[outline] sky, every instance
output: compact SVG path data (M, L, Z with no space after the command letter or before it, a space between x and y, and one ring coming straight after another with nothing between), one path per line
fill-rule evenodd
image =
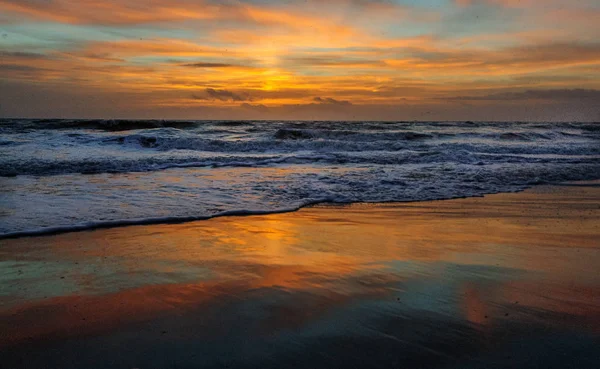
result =
M596 0L327 0L255 0L241 1L187 0L0 0L0 117L83 118L370 120L600 121L600 1Z

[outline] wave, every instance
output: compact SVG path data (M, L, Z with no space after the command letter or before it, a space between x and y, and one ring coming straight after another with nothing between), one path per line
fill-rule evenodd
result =
M258 122L252 121L211 121L209 122L217 126L235 127L242 126L251 126L261 122L259 120Z
M227 215L246 215L290 211L318 202L350 203L356 202L415 201L475 196L491 193L516 191L535 184L600 179L600 126L591 124L444 122L295 122L112 120L0 120L0 186L3 198L0 214L0 238L15 237L126 225L186 222Z
M1 123L5 127L12 125L21 130L42 129L91 129L105 131L121 131L170 127L175 128L188 128L197 126L199 122L193 121L163 120L124 120L112 119L108 120L100 119L78 120L50 119L41 119L37 120L6 120Z
M530 141L537 138L538 139L551 139L547 135L539 134L528 133L528 134L524 133L509 132L496 135L492 135L491 138L498 138L502 140L525 141Z
M351 137L356 141L387 141L410 140L426 139L435 137L432 134L408 131L404 132L387 132L365 133L355 130L321 130L295 129L283 128L276 131L273 137L280 140L316 139L339 139Z
M157 171L174 168L194 168L209 167L213 168L226 167L260 167L275 164L305 164L326 161L348 162L349 160L340 159L336 160L335 157L322 155L289 155L285 156L273 156L253 157L229 156L202 158L159 158L153 157L142 159L119 159L115 158L72 160L53 160L45 161L41 159L15 163L0 166L0 177L14 177L18 175L32 175L37 176L71 174L80 174L127 173Z
M100 139L104 143L132 144L147 148L155 148L161 150L183 150L243 152L278 150L317 150L329 147L333 150L347 151L396 150L405 148L409 145L427 144L431 145L447 143L456 144L473 142L486 143L491 146L514 143L532 144L547 141L569 144L588 141L592 138L580 133L563 131L551 132L451 132L387 131L335 130L300 129L284 128L272 130L254 128L243 132L217 129L204 129L200 131L186 131L169 128L140 131L120 136L114 136ZM542 147L551 146L549 142Z
M211 126L218 127L262 127L266 129L270 127L283 126L294 129L340 130L348 129L369 130L411 129L415 127L431 127L436 129L459 128L477 129L483 127L494 127L499 129L522 128L528 130L537 128L546 129L561 127L573 128L597 132L600 131L600 122L590 123L567 122L537 123L521 122L449 121L445 122L417 121L392 121L388 122L370 121L252 121L248 120L232 121L208 120L170 120L148 119L25 119L5 118L0 120L0 127L18 127L32 129L94 129L110 131L144 129L168 127L181 128L191 128Z
M543 153L519 152L512 150L495 150L499 152L476 151L483 148L469 146L467 151L459 146L449 150L442 147L425 150L371 151L348 151L344 152L330 151L316 152L312 151L250 155L237 155L227 154L207 156L161 156L160 154L137 158L123 157L112 157L75 159L53 159L33 158L28 160L20 158L12 161L5 160L0 167L0 177L12 177L20 175L46 176L76 173L81 174L126 173L157 171L173 168L261 167L286 164L291 165L385 165L391 166L406 165L441 164L452 165L464 164L468 165L523 164L571 164L576 165L600 163L600 148L597 155L580 155L582 151L572 148L558 152Z
M49 177L41 181L33 177L24 177L4 180L3 184L7 190L4 205L7 211L0 220L0 238L17 237L132 225L174 223L208 219L217 216L263 214L292 211L311 204L326 202L336 203L421 201L480 196L491 193L517 191L533 185L569 181L600 179L600 164L537 163L517 164L509 163L489 165L440 163L417 165L327 165L287 166L284 170L273 168L258 171L226 168L212 171L172 170L136 175L91 177L72 175ZM471 160L467 153L462 153L463 160Z
M503 191L490 189L465 195L455 195L435 197L431 196L423 199L395 200L386 199L380 200L363 200L355 201L342 197L324 197L302 201L295 206L283 207L272 209L240 209L224 211L209 215L152 217L144 218L86 222L70 225L64 225L0 233L0 240L27 237L33 237L94 230L132 226L137 226L167 224L175 224L207 220L222 217L234 217L275 214L291 213L310 206L321 204L330 204L345 205L359 203L399 203L458 199L462 198L477 197L504 192L516 192L523 191L536 185L569 186L596 187L600 186L596 181L582 182L546 181L535 179L526 184L522 184L504 189ZM381 183L396 186L408 186L404 181L382 179Z
M336 202L335 200L327 198L321 198L304 202L298 206L268 210L251 210L245 209L225 211L211 215L205 216L179 216L161 217L107 221L87 222L73 225L65 226L45 227L31 230L0 233L0 240L25 237L52 235L64 233L130 226L166 224L174 224L205 220L221 217L230 216L240 216L263 215L288 213L297 211L302 208L313 205L325 203L337 203L342 204L345 202Z

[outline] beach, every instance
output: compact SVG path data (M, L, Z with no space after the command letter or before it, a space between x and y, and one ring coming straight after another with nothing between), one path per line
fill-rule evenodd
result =
M596 368L600 359L600 188L597 181L569 185L539 186L520 192L439 201L315 206L284 214L224 217L178 224L144 225L0 240L0 368L289 368L383 367L430 368Z
M372 369L600 369L600 36L600 0L554 1L486 0L234 0L0 0L0 369Z

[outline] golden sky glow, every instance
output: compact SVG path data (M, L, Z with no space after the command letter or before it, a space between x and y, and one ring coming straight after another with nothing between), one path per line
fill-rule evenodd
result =
M595 0L558 1L516 0L380 0L286 1L116 0L0 0L0 116L64 117L226 119L345 119L600 120L600 75L600 4Z

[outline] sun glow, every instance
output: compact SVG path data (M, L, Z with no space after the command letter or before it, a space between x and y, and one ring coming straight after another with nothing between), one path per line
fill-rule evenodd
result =
M22 101L11 96L16 89L28 97L42 82L51 95L62 96L61 114L69 115L84 103L82 96L107 96L95 102L101 112L117 109L113 101L127 101L127 112L112 111L113 115L131 115L155 107L208 107L255 118L294 118L293 114L312 117L336 113L338 118L392 119L421 117L426 112L437 112L438 118L445 119L484 114L493 106L496 112L514 111L519 104L528 120L539 103L588 119L597 119L599 113L580 100L578 89L596 91L600 88L600 45L597 41L599 8L590 0L565 5L551 2L541 7L537 2L473 1L437 0L428 5L402 1L372 2L336 0L335 7L315 1L206 3L180 0L144 2L137 0L75 2L60 0L41 5L37 2L0 0L0 60L0 77L7 85L0 94L1 101ZM35 99L35 104L6 104L1 114L28 116L59 109L46 99ZM531 90L542 90L535 104L511 96ZM184 110L171 110L168 115L180 116ZM477 11L477 23L468 17ZM260 108L248 112L248 103Z

